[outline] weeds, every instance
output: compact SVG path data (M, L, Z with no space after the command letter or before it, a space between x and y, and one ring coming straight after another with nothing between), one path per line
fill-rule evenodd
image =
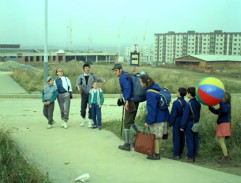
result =
M13 141L12 141L10 136L10 132L2 129L0 131L0 182L9 183L24 183L22 182L29 183L51 183L51 182L46 174L45 176L41 174L39 170L33 165L28 164L26 160L25 160Z

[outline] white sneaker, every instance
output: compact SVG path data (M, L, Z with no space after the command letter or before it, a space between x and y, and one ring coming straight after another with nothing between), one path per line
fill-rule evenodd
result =
M52 125L48 125L47 128L47 129L51 129L52 127Z
M89 119L88 126L90 128L92 128L93 120L91 119Z
M64 122L64 128L67 129L68 128L67 123L68 122Z
M63 121L62 120L61 127L61 128L65 128L64 127L65 122Z
M82 118L82 121L80 125L81 127L85 126L86 120L85 118Z

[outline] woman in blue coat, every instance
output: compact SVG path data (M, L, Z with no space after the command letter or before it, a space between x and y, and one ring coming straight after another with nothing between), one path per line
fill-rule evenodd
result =
M147 91L146 95L147 99L146 103L147 111L147 117L145 125L146 127L150 127L150 132L155 135L155 151L152 155L148 155L146 159L155 160L159 160L160 158L160 146L164 131L167 127L167 122L169 118L169 113L168 108L165 110L161 110L159 107L160 97L159 93L160 89L159 85L154 82L153 79L146 75L143 75L139 78L141 78L141 85L145 87L147 87ZM157 92L149 91L151 90L155 90Z

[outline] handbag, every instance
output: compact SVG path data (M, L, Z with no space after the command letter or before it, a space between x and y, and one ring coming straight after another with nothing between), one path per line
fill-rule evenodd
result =
M135 151L138 152L148 155L150 155L154 153L155 143L154 145L155 135L153 134L148 133L144 132L139 132L141 131L137 132L136 140L135 145Z
M196 132L197 134L198 130L199 132L202 127L202 125L200 121L195 123L194 123L191 129L195 134ZM190 108L193 116L193 121L195 118L191 104L189 103Z

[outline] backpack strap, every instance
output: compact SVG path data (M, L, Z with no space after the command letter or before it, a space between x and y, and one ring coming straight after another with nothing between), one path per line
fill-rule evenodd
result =
M153 92L159 94L159 92L155 90L151 89L147 90L147 92Z
M178 99L179 103L180 102L183 109L183 113L184 112L184 108L182 103L181 100Z

